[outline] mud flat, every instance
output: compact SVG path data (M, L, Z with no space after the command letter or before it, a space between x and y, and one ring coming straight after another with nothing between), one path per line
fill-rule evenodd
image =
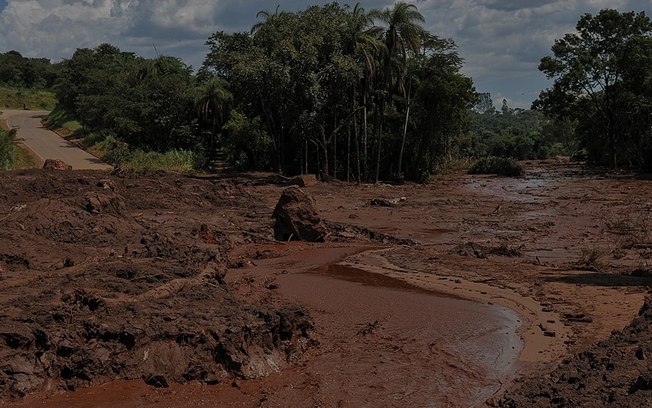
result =
M456 174L436 177L427 185L345 185L337 182L306 187L331 229L324 244L275 243L270 215L288 179L266 174L197 178L162 173L108 175L89 172L50 172L28 171L0 174L0 301L1 305L0 380L5 406L91 407L228 406L470 406L485 403L507 406L631 403L643 406L651 404L649 307L639 314L650 285L652 185L631 175L600 172L562 161L527 162L525 178L512 179ZM152 360L152 351L167 358Z
M315 322L315 337L321 343L310 349L299 364L280 374L261 379L203 387L194 384L155 391L131 382L116 382L48 398L30 398L11 407L43 406L56 407L94 406L122 408L160 406L190 407L204 404L230 407L243 406L359 406L469 406L481 403L498 392L513 376L522 345L518 332L521 320L518 315L505 307L465 300L409 284L401 280L335 263L313 266L328 260L334 261L363 249L348 245L322 249L312 248L284 257L261 261L244 272L231 273L231 284L238 286L253 277L269 284L272 278L279 294L310 309ZM125 392L130 396L116 399L111 396ZM251 296L249 283L241 294Z

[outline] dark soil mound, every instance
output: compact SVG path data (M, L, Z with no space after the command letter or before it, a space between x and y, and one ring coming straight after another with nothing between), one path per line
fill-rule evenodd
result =
M522 407L541 406L564 407L652 407L652 297L648 297L640 311L639 316L621 331L615 332L607 339L596 344L587 350L564 360L553 372L543 377L525 379L519 387L505 395L497 405L501 407Z

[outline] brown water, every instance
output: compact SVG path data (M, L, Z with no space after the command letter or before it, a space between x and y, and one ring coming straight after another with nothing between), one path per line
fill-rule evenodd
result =
M279 374L258 380L240 382L237 387L227 384L204 386L198 384L175 385L167 389L153 389L138 381L120 381L46 398L32 397L14 406L27 407L94 407L101 408L172 407L370 407L406 407L474 406L492 396L511 375L521 347L520 339L516 332L519 325L518 316L509 309L448 297L412 286L400 280L339 265L331 265L305 273L292 273L279 276L278 281L283 294L308 306L315 320L319 346L311 350L302 361Z

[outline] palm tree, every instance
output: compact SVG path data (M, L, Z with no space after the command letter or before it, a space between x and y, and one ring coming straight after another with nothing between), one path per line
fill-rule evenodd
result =
M380 57L385 50L385 43L380 39L383 29L373 25L373 21L369 16L375 12L368 13L357 3L351 13L350 18L349 31L350 51L356 58L362 70L362 76L356 89L352 89L354 108L356 103L358 90L362 97L363 117L362 130L363 128L363 167L367 170L368 147L367 149L368 131L367 118L368 98L372 90L372 85L375 79L379 66ZM355 136L357 152L357 162L358 182L360 182L360 162L359 139L357 129L357 121L353 121L356 127Z
M216 141L218 130L225 122L226 110L227 105L232 99L232 95L227 89L228 84L222 79L218 77L214 77L205 84L200 90L195 100L195 105L199 118L202 122L210 124L209 154L213 156L216 152Z
M381 36L387 49L383 67L385 93L384 91L385 100L379 100L379 123L378 146L376 165L376 182L378 182L380 169L382 126L385 102L391 103L394 90L405 92L403 81L409 55L418 55L420 48L420 42L425 31L422 24L426 21L415 5L402 2L398 2L391 8L387 8L381 11L371 11L370 16L373 20L381 22L384 27Z
M254 34L260 30L264 25L273 20L279 16L279 11L280 5L277 5L276 9L274 13L264 10L259 11L256 15L256 19L262 17L263 21L258 22L252 26L251 34Z

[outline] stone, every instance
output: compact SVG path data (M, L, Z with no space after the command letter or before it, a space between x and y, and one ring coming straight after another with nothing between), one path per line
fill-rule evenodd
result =
M301 240L311 242L323 242L327 234L327 228L316 212L314 199L297 187L291 186L284 190L275 208L272 216L275 220L274 228L275 238L282 241L295 240Z

